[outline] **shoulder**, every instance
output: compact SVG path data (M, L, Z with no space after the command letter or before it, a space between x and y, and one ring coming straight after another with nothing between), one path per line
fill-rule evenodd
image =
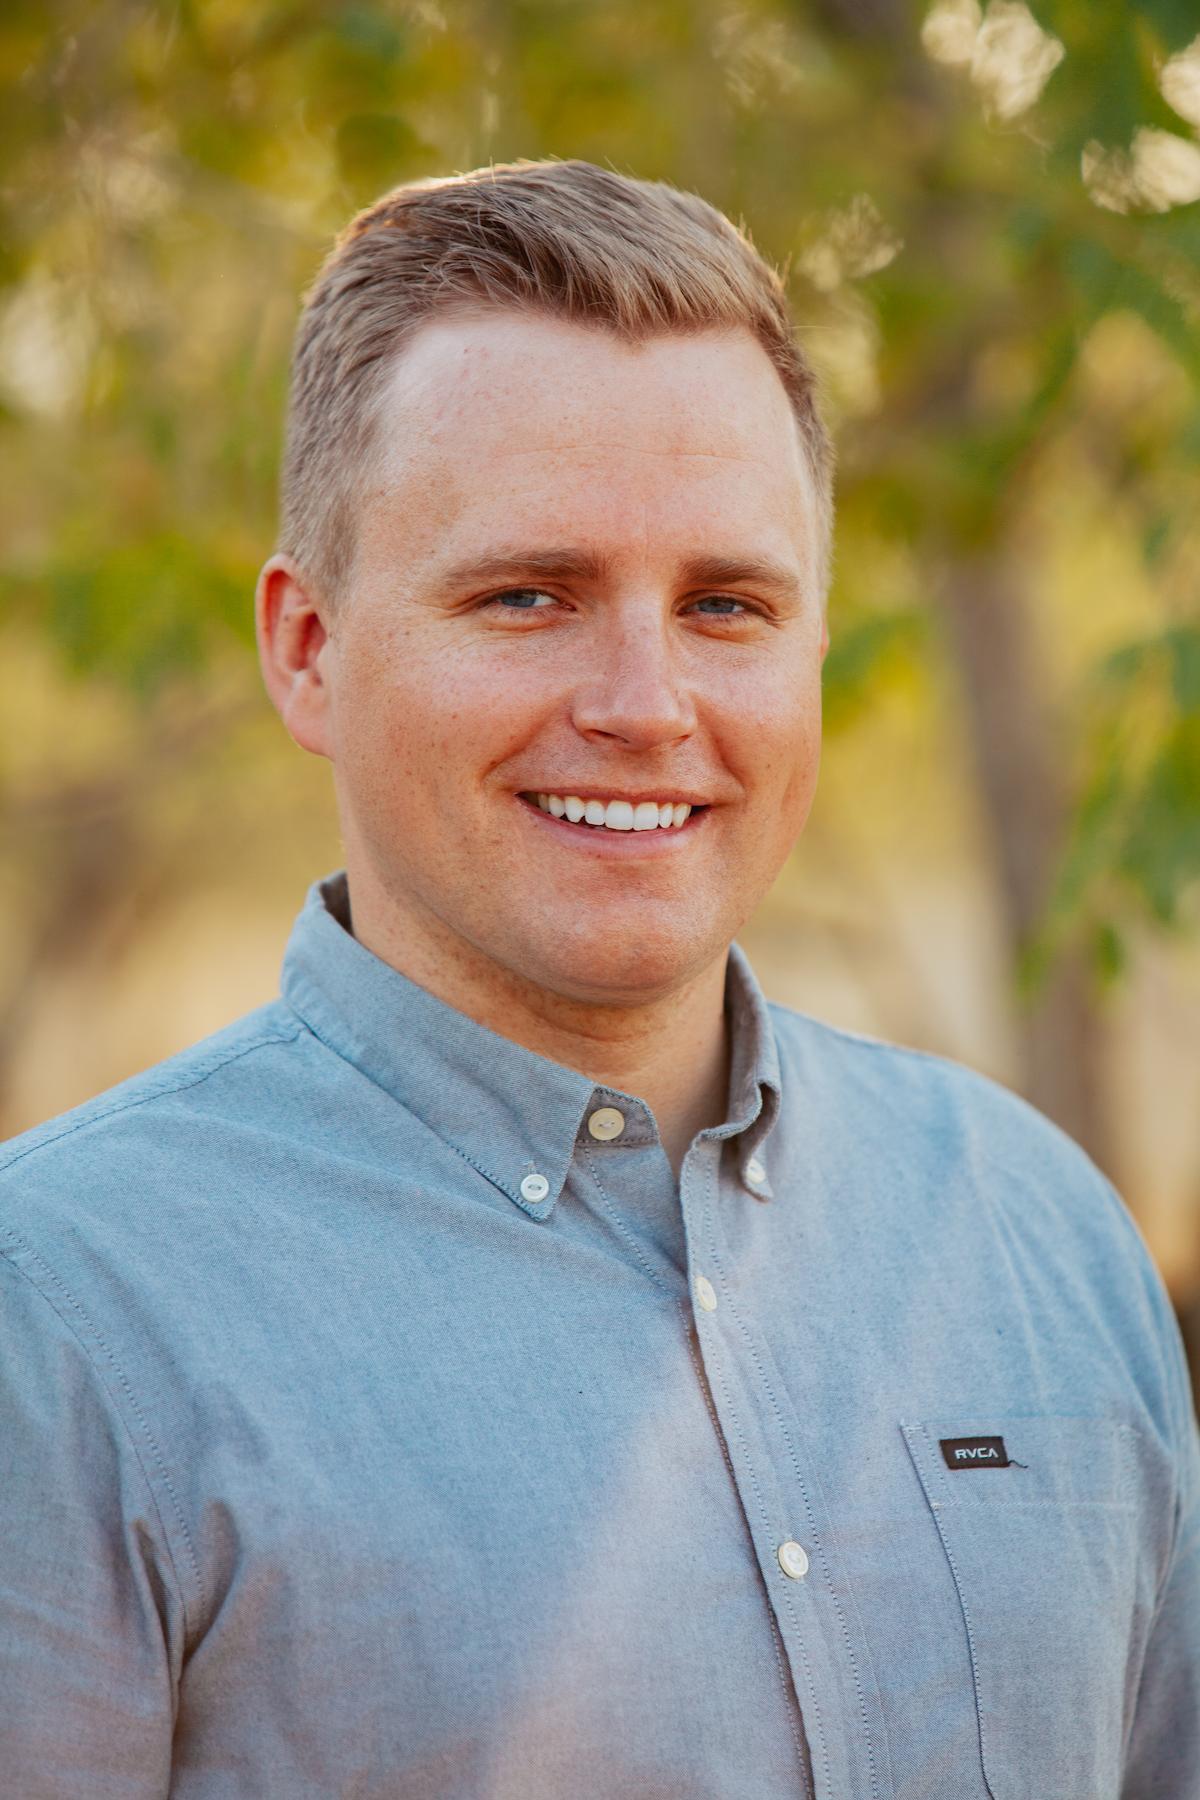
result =
M278 1000L252 1012L223 1029L75 1107L0 1144L0 1228L5 1223L18 1194L57 1177L68 1179L82 1176L107 1183L119 1177L123 1152L164 1132L169 1119L236 1109L238 1092L262 1084L265 1063L287 1051L306 1030L301 1020Z
M839 1116L859 1141L927 1162L1009 1176L1025 1182L1049 1178L1093 1193L1108 1184L1080 1146L1040 1111L997 1080L946 1057L836 1027L772 1002L768 1005L779 1053L786 1100L788 1089L797 1105L816 1098L826 1117Z
M892 1196L870 1211L881 1218L897 1205L915 1211L944 1248L952 1239L970 1256L1019 1275L1031 1287L1049 1282L1078 1323L1091 1316L1099 1322L1096 1341L1139 1363L1143 1392L1159 1392L1162 1412L1174 1412L1177 1431L1185 1431L1192 1415L1179 1330L1164 1282L1139 1227L1124 1200L1080 1145L1042 1113L1002 1084L948 1058L834 1027L772 1002L769 1007L780 1060L784 1108L799 1129L821 1145L821 1154L857 1192Z
M939 1224L956 1215L1002 1238L1018 1236L1029 1251L1071 1263L1108 1287L1135 1278L1158 1291L1162 1285L1142 1235L1123 1199L1082 1147L1044 1114L999 1082L948 1058L834 1027L774 1003L770 1008L780 1060L785 1108L816 1123L825 1155L873 1184L882 1182L912 1204L935 1206Z
M767 1001L768 1010L781 1054L787 1054L809 1079L819 1069L852 1092L870 1093L877 1099L893 1096L908 1101L917 1098L932 1102L1006 1107L1011 1104L1030 1112L1034 1111L998 1081L951 1058L838 1026L774 1001Z

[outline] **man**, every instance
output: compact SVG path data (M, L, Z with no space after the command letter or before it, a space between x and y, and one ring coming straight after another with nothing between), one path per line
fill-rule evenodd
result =
M777 280L730 224L697 199L577 163L518 165L396 191L353 222L316 283L297 339L281 540L258 585L264 679L292 737L333 764L347 869L312 888L286 953L280 1001L8 1147L1 1183L0 1787L13 1798L572 1800L583 1795L735 1800L1182 1800L1200 1785L1200 1457L1181 1347L1163 1288L1123 1206L1078 1149L1015 1098L962 1069L767 1006L734 939L803 828L816 783L831 459Z

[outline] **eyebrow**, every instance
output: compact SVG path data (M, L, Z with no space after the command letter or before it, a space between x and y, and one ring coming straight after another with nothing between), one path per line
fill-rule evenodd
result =
M599 583L611 570L611 559L584 548L560 547L543 549L517 549L455 564L443 571L440 584L445 589L534 576ZM678 571L684 586L712 588L747 585L770 588L788 598L798 599L803 591L799 574L788 565L758 556L728 556L708 554L687 558Z
M771 588L791 598L800 598L802 591L801 578L795 569L768 558L753 556L736 556L703 555L686 560L681 573L688 586L718 588L728 586L753 586Z
M542 549L516 549L462 562L451 566L441 573L441 586L449 588L500 581L521 576L539 575L543 577L595 581L601 580L607 570L607 559L587 550L567 547Z

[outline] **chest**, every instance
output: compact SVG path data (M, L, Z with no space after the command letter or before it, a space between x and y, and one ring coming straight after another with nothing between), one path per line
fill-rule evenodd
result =
M914 1800L991 1793L1000 1800L1044 1788L1064 1800L1112 1794L1153 1600L1163 1475L1115 1360L1105 1376L1103 1329L951 1246L907 1260L906 1281L810 1231L741 1241L698 1219L689 1246L693 1273L707 1271L718 1303L711 1310L669 1297L635 1261L542 1233L465 1256L434 1242L346 1275L328 1270L285 1318L266 1308L224 1337L219 1369L190 1386L191 1452L181 1461L210 1607L184 1672L184 1738L199 1769L221 1733L263 1745L262 1712L287 1722L275 1755L303 1755L334 1784L359 1759L367 1793L536 1793L531 1766L560 1794L592 1767L591 1792L803 1794L819 1736L862 1734L886 1791ZM809 1564L801 1580L781 1576L777 1548L800 1543ZM944 1444L995 1445L1003 1456L948 1464ZM399 1784L372 1789L373 1769Z

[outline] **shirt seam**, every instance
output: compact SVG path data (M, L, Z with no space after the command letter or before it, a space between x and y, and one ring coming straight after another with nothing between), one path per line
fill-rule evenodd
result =
M985 1708L978 1657L978 1650L972 1610L968 1603L966 1591L952 1546L945 1532L941 1515L944 1508L941 1502L934 1503L926 1490L925 1498L933 1515L936 1530L949 1565L965 1627L975 1700L976 1720L982 1778L988 1795L993 1796L990 1774L989 1740L985 1720ZM917 1428L921 1434L924 1450L928 1452L930 1463L934 1462L928 1429L922 1425ZM918 1467L918 1474L924 1487L924 1478ZM956 1503L949 1503L952 1510Z
M32 1245L9 1227L0 1227L13 1249L0 1248L7 1264L27 1282L75 1339L114 1412L127 1439L156 1518L181 1605L186 1640L190 1640L194 1622L167 1524L139 1444L119 1401L80 1328L17 1257L26 1256L43 1272L46 1280L63 1295L103 1353L146 1440L173 1509L202 1610L206 1600L206 1590L195 1549L163 1454L139 1404L133 1389L115 1353L75 1294Z
M1156 1593L1155 1602L1146 1633L1144 1653L1130 1714L1123 1731L1121 1756L1123 1773L1127 1764L1134 1733L1137 1728L1139 1710L1151 1663L1150 1653L1174 1569L1174 1551L1181 1525L1182 1491L1180 1487L1173 1510L1172 1529L1172 1545L1164 1567L1164 1573Z
M64 1124L62 1129L48 1136L39 1136L36 1141L0 1160L0 1175L5 1174L27 1157L59 1144L72 1135L93 1125L99 1125L140 1106L199 1086L228 1065L271 1044L294 1042L301 1032L299 1025L295 1031L270 1033L220 1055L218 1059L194 1073L154 1085L100 1111L85 1110L85 1116Z
M1100 1173L1099 1185L1111 1214L1128 1241L1143 1279L1149 1274L1160 1291L1146 1293L1146 1300L1163 1386L1163 1392L1169 1406L1172 1448L1171 1467L1172 1519L1173 1527L1155 1603L1155 1616L1160 1609L1169 1581L1181 1526L1184 1496L1183 1481L1183 1461L1190 1451L1189 1437L1196 1431L1196 1416L1187 1391L1177 1392L1179 1373L1178 1360L1162 1326L1166 1323L1169 1331L1172 1321L1159 1321L1155 1302L1165 1297L1170 1304L1160 1272L1136 1223L1114 1186ZM1181 1422L1183 1438L1175 1436Z

